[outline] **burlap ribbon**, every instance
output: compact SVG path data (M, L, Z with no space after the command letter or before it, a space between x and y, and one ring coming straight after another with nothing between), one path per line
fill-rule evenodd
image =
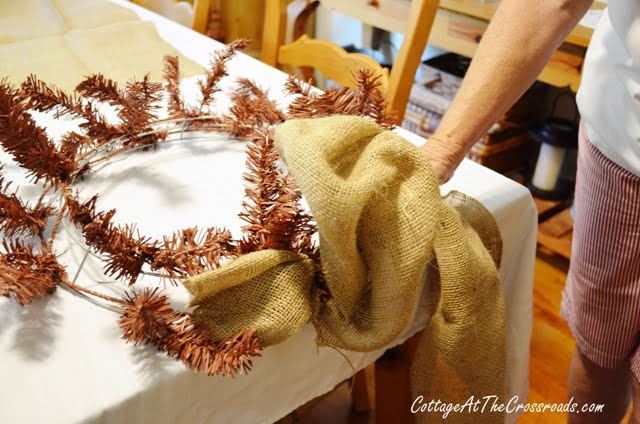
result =
M428 270L428 307L431 318L421 338L412 370L412 388L414 396L423 396L425 404L432 400L463 404L473 396L477 399L494 395L504 400L505 365L504 312L502 289L497 270L501 255L501 240L495 220L480 203L456 191L442 200L437 180L426 158L411 144L394 133L382 129L370 120L356 117L336 116L325 118L287 121L276 129L276 146L305 197L318 224L323 273L333 298L320 309L312 289L313 267L309 258L301 254L268 250L252 253L226 263L221 268L189 279L184 284L195 297L194 318L211 325L221 338L246 328L257 328L256 335L264 346L281 342L310 320L315 326L320 344L356 351L369 351L390 345L411 324L421 295L423 273ZM446 421L457 423L503 422L504 414L487 412L469 415L469 408L462 413L450 413ZM441 422L441 413L416 413L417 422Z

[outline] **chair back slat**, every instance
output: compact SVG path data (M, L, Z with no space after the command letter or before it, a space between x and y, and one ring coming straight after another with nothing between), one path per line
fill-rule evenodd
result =
M369 69L381 75L382 88L389 103L389 109L395 111L398 118L398 124L402 121L416 72L421 60L438 7L439 0L413 0L409 6L408 0L379 0L380 9L370 6L366 0L325 0L331 6L338 9L343 13L364 20L366 24L375 26L377 20L398 28L401 17L405 22L404 41L395 59L391 72L379 65L373 58L357 53L349 53L340 47L328 41L310 39L304 36L288 45L284 45L287 25L287 5L292 0L266 0L265 16L261 57L262 61L272 66L289 65L296 67L312 67L318 70L325 76L344 86L353 88L354 84L353 74L358 69ZM393 16L381 16L381 10L395 11ZM405 12L398 11L403 6Z
M387 69L382 67L372 58L366 55L357 53L348 53L336 44L323 40L312 39L304 35L292 43L281 47L278 56L278 63L295 67L309 66L316 69L322 73L324 77L332 80L345 87L355 88L354 72L359 69L367 69L380 76L381 89L386 93L389 83L389 73Z

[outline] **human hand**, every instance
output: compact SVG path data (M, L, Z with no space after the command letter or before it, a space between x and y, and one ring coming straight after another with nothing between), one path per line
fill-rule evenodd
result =
M441 185L450 180L462 159L455 158L455 149L452 149L453 146L449 145L436 136L430 138L427 142L420 147L421 151L427 156Z

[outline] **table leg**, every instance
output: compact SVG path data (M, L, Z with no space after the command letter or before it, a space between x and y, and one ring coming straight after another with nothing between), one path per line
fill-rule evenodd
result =
M410 368L417 349L419 338L423 332L419 332L400 345L388 350L375 364L375 405L376 423L381 424L391 423L406 424L414 424L414 417L409 410L413 400L411 395Z
M372 410L369 398L367 368L376 366L373 364L357 372L353 378L352 385L352 404L354 412L360 414L368 413Z

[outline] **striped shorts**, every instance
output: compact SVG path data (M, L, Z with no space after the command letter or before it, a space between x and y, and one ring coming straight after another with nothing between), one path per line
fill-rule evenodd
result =
M587 140L581 127L578 155L578 167L575 197L575 217L571 261L566 285L563 294L561 312L571 329L580 352L601 367L614 368L630 365L635 376L640 380L640 178L617 165L606 157Z

